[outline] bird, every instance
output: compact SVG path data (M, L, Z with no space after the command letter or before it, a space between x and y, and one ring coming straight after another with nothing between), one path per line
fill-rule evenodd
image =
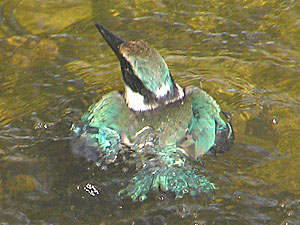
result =
M99 102L90 106L87 112L82 115L81 120L71 126L75 139L72 144L72 149L75 155L83 157L90 161L95 162L99 165L108 165L124 159L121 154L130 153L130 157L124 160L135 164L136 172L125 188L119 191L119 196L123 198L129 197L134 201L139 200L144 202L150 191L172 192L176 198L181 198L188 193L193 196L216 189L215 185L201 173L202 169L198 162L199 158L209 151L214 154L227 152L234 141L234 132L231 124L225 113L213 98L202 89L193 85L183 88L175 82L164 59L158 51L143 40L127 41L122 39L104 27L96 23L96 27L106 42L118 58L125 87L123 91L113 91L104 95ZM221 118L223 113L226 119Z

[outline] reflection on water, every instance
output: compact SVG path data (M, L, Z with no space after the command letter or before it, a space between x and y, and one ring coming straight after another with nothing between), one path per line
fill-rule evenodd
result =
M298 1L220 1L122 1L56 1L14 0L0 3L0 175L0 222L13 224L64 223L130 224L134 222L140 224L212 224L298 224L300 220L300 180L298 176L300 165L299 155L300 117L300 41L300 5ZM125 186L133 171L120 161L117 165L99 168L72 155L69 144L69 125L78 119L91 103L99 100L103 94L115 89L123 89L118 62L100 37L93 24L96 20L127 40L144 39L159 50L165 58L176 80L184 86L192 84L202 87L217 99L224 110L231 112L237 140L231 151L216 158L206 156L200 159L210 178L220 188L213 193L195 198L187 197L181 200L174 200L173 196L165 193L154 193L144 203L134 203L117 199L117 193L121 186Z

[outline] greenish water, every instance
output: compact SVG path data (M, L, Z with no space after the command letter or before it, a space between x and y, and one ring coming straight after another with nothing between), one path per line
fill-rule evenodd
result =
M7 0L0 3L0 223L5 224L246 224L300 224L300 216L300 111L300 2L289 0L235 0L223 1L219 0L119 1L101 1ZM95 21L102 24L126 40L143 39L159 50L165 58L176 81L183 86L191 84L200 86L215 98L224 110L231 112L236 141L230 151L215 158L208 156L201 158L201 165L219 189L209 194L204 194L196 198L186 197L180 200L174 200L173 196L165 193L154 193L143 203L117 199L117 193L126 183L133 173L121 163L107 168L99 168L72 155L70 147L69 129L73 121L77 121L90 105L100 99L103 94L116 89L121 90L123 85L117 59L101 38L94 26ZM100 192L94 196L84 190L87 184L92 184Z

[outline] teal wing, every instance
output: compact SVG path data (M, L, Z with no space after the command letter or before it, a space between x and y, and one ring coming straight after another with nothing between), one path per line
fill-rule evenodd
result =
M194 145L194 149L193 156L198 157L212 149L218 152L226 151L229 147L233 140L233 134L232 130L231 125L223 120L220 115L221 111L219 106L214 99L210 96L204 91L196 87L191 86L186 88L186 92L191 99L192 110L193 114L188 127L188 135L195 141Z
M107 94L97 103L91 106L87 112L83 114L79 125L73 125L72 129L75 133L77 137L77 141L74 141L72 148L74 153L77 155L83 156L89 160L109 163L114 162L117 157L118 153L121 148L121 135L126 129L126 132L134 131L134 123L130 121L134 121L134 115L128 109L121 94L115 91Z

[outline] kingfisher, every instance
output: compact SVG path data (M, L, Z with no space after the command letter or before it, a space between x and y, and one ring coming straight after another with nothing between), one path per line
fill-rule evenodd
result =
M232 127L228 118L223 119L222 114L227 115L220 108L214 99L203 90L195 86L188 86L184 88L175 82L164 59L158 51L143 40L131 41L125 41L99 24L95 24L99 32L118 58L125 87L123 91L113 91L104 95L100 101L90 106L87 112L82 115L80 123L73 124L71 129L75 134L76 138L71 145L74 153L100 165L107 165L123 159L122 154L129 153L130 157L125 160L135 164L136 172L126 187L119 192L120 197L129 197L133 200L145 200L150 191L174 192L176 198L180 198L188 193L194 196L204 192L208 192L216 188L202 173L198 159L207 152L211 152L215 154L228 151L235 138Z

